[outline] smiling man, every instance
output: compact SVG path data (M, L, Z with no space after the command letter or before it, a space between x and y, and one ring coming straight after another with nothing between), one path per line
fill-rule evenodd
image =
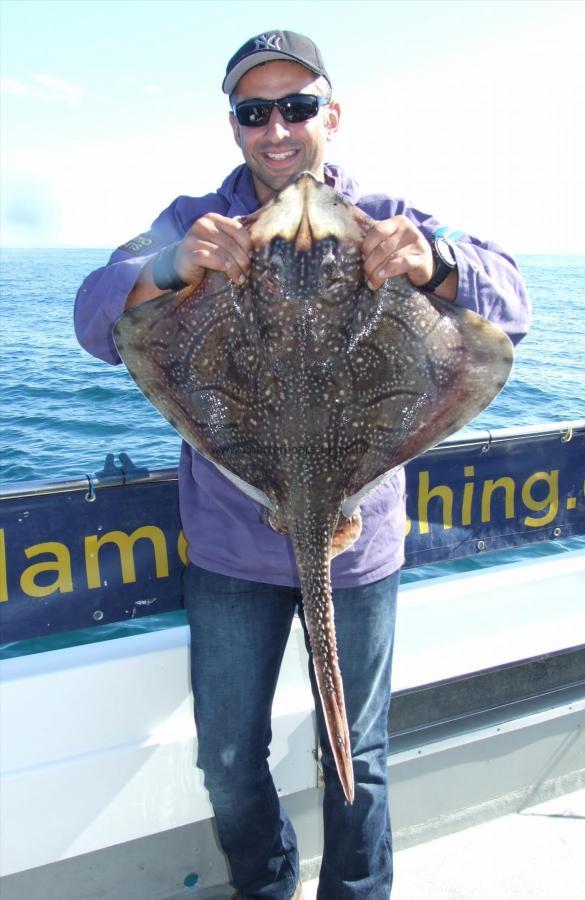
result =
M331 88L324 76L318 78L299 63L283 60L255 67L244 74L236 84L230 98L233 110L230 119L235 139L253 176L257 196L261 203L267 202L275 192L285 187L295 175L302 171L310 171L320 180L324 180L324 160L326 143L337 132L340 116L340 106L330 98ZM281 106L275 107L258 99L280 100ZM275 108L280 115L274 113Z
M310 39L294 32L270 31L248 40L229 61L222 89L230 97L230 125L245 162L229 174L218 191L199 198L181 196L159 215L149 230L118 248L105 267L89 275L80 288L76 305L76 332L86 350L111 363L120 362L112 340L112 324L125 309L182 287L199 284L209 270L224 271L234 283L244 283L250 268L251 239L239 217L253 212L306 169L336 189L375 220L362 244L364 274L374 290L387 278L404 273L415 286L490 318L516 342L527 332L529 309L522 281L513 261L496 246L458 232L454 243L439 221L386 194L361 195L356 183L337 166L325 162L326 145L339 128L341 113L319 50ZM191 666L198 740L198 764L202 769L238 897L280 900L302 897L295 832L275 790L268 766L271 706L281 661L295 609L304 623L298 579L288 537L272 530L260 507L190 446L183 444L179 473L180 509L191 560L185 574L184 596L191 629ZM351 806L344 801L314 686L325 777L323 854L318 900L389 900L392 882L392 850L387 788L387 727L396 600L405 533L404 475L400 472L376 488L362 503L362 534L353 547L333 560L332 575L337 640L353 753L356 798Z

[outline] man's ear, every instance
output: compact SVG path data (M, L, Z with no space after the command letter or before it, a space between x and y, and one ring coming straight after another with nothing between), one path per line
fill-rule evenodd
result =
M339 102L331 102L325 109L326 119L327 139L331 140L337 132L339 128L341 115L341 108Z
M229 115L229 119L232 130L233 131L234 139L238 147L242 148L241 147L240 127L234 114L230 111Z

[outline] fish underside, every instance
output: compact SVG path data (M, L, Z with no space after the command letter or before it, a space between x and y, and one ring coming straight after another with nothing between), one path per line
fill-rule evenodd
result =
M269 508L272 526L290 536L299 575L313 662L333 754L345 796L353 803L354 785L350 740L337 655L330 571L331 558L353 544L360 532L359 500L389 472L456 431L488 405L506 382L513 360L512 345L502 331L475 314L417 291L404 276L387 280L376 292L368 289L363 276L361 244L373 221L332 189L305 172L264 207L243 220L255 245L250 274L244 287L236 287L221 273L209 272L201 286L168 294L128 310L115 324L114 335L119 354L144 394L192 446L219 466L242 489Z

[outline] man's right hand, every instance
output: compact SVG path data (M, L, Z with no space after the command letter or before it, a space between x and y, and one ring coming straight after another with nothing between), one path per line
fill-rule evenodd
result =
M252 251L252 243L249 233L239 220L225 217L216 213L208 213L195 222L178 247L175 258L175 267L180 278L189 284L196 285L200 284L207 270L223 271L235 284L242 284L247 276L250 266L250 255Z
M223 271L236 284L243 284L250 268L250 257L252 250L252 242L248 232L238 219L233 219L211 212L195 221L178 246L175 256L175 266L178 276L187 284L198 286L202 281L207 270ZM142 269L133 289L127 298L125 310L166 293L155 285L152 276L153 257Z

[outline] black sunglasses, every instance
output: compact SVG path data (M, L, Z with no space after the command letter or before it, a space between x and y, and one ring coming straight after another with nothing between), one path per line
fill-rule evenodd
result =
M260 99L254 99L246 100L236 104L234 108L234 113L239 124L249 127L258 127L266 125L269 121L273 108L277 107L285 121L289 123L296 123L305 121L316 116L320 107L327 105L332 101L324 97L310 94L291 94L276 100Z

